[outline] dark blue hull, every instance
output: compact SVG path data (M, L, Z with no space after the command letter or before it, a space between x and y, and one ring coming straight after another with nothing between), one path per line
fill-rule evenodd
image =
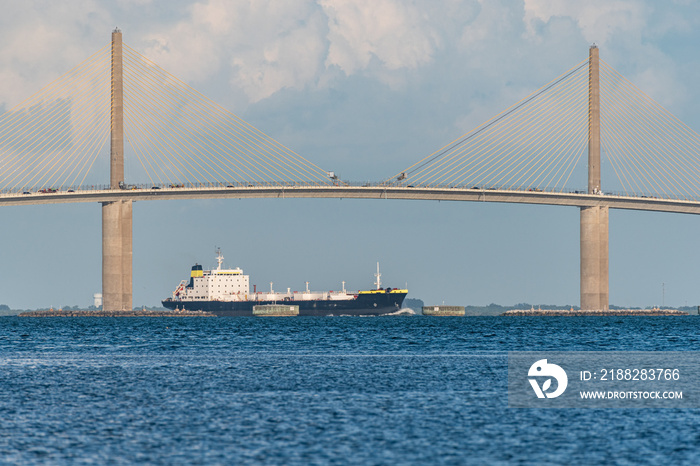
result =
M212 313L218 316L253 316L253 306L271 304L288 304L299 305L299 316L379 315L397 312L400 308L407 293L385 292L377 293L359 294L357 298L349 300L333 300L281 301L277 302L269 301L248 301L236 302L214 301L183 301L168 299L162 301L163 306L169 309L179 308L193 311L200 310Z

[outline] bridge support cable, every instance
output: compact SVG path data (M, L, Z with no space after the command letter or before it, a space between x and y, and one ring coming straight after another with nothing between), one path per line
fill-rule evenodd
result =
M533 126L541 126L543 130L529 135L528 139L520 139L526 143L520 144L522 152L511 162L507 173L503 173L499 179L494 181L496 185L517 186L526 189L543 187L547 180L554 178L560 179L565 175L559 171L560 164L567 161L580 160L580 154L565 150L573 143L576 148L581 146L575 142L583 140L585 132L580 113L578 118L567 118L576 114L577 101L568 100L565 105L561 105L561 100L552 101L547 107L543 106L543 114L535 121ZM551 123L557 120L563 123L553 128ZM491 179L485 182L491 184ZM558 178L551 176L558 174ZM566 165L571 167L571 162Z
M561 191L579 165L587 139L586 128L587 70L587 60L582 62L507 110L398 174L395 178L405 184L421 186L442 186Z
M328 183L327 172L323 170L216 104L130 48L125 45L125 64L126 112L134 122L127 133L127 141L137 149L142 166L149 172L149 176L169 178L178 173L177 182L193 183L212 182L222 183L237 182L287 182L300 181Z
M139 183L201 186L260 183L308 183L324 185L332 183L327 172L212 101L126 45L122 45L123 89L113 89L110 83L111 49L108 45L79 65L12 109L0 116L0 193L75 188L79 185L104 185L104 176L111 171L104 154L112 123L123 125L127 151L122 151L128 176L116 175L120 180ZM123 120L120 124L110 117L110 99L113 92L123 92ZM113 190L119 187L110 181Z
M623 90L619 92L611 92L606 97L608 104L606 115L606 127L608 144L611 154L610 161L618 167L616 173L624 173L635 172L632 178L637 193L644 193L650 191L658 193L663 193L664 197L669 197L672 192L674 181L670 179L666 165L655 167L657 154L653 147L656 143L650 136L649 128L653 128L653 124L639 112L639 107L631 100L628 92Z
M23 169L16 172L14 176L6 180L14 184L11 189L26 187L31 188L60 185L64 182L71 185L75 183L76 177L72 174L83 172L89 160L105 131L108 121L106 115L92 115L89 109L94 106L94 99L100 97L93 91L84 94L85 100L74 102L69 108L66 104L40 123L39 130L43 136L35 137L34 133L30 134L31 142L17 148L17 152L24 153L27 163Z
M162 148L156 150L158 167L173 172L171 166L183 176L182 168L199 183L203 174L197 167L202 168L201 164L197 162L197 158L190 157L191 150L198 154L207 168L202 170L212 172L213 178L230 181L237 178L252 181L262 178L261 172L257 172L253 175L239 164L234 164L238 170L232 171L226 159L226 154L221 152L202 128L201 121L202 117L207 118L207 114L197 102L188 101L189 97L181 92L180 86L169 85L171 78L166 74L162 77L152 76L151 68L144 66L142 57L135 54L130 62L137 64L132 68L137 78L130 80L139 86L141 92L134 91L134 96L146 96L146 99L137 97L138 109L145 114L141 121L147 119L148 123L142 126L154 125L157 129L151 132L156 138L147 137L145 146L158 147L158 141L166 140L165 144L173 158L171 162ZM183 116L182 107L189 107L189 113L196 112L195 117L181 122ZM259 167L259 162L244 152L242 156L250 166ZM171 128L163 127L161 114L178 124ZM137 111L134 118L139 119ZM193 169L198 175L192 174ZM173 143L178 148L172 148ZM206 123L211 124L211 119ZM163 134L165 131L171 134ZM236 148L240 150L240 144Z
M128 123L126 128L129 142L144 169L148 166L153 172L147 169L147 176L152 180L155 176L161 183L164 178L171 184L179 179L187 179L191 182L204 182L206 176L187 155L185 148L181 147L182 132L178 133L171 128L164 125L160 115L170 116L167 109L154 108L152 102L144 102L138 92L133 92L132 88L133 84L133 79L132 84L127 86L127 92L128 102L125 109Z
M12 192L74 185L85 176L92 166L99 151L104 145L104 138L108 132L109 77L104 72L109 63L109 47L105 47L85 61L9 111L0 116L0 191Z
M557 102L552 100L550 96L544 96L541 105L529 114L519 115L520 119L503 119L504 127L496 129L491 133L494 140L488 145L479 144L474 150L474 154L470 158L469 165L461 164L456 167L470 173L471 179L465 181L473 183L480 180L488 186L498 186L509 185L513 183L522 183L524 178L529 178L530 171L533 166L539 166L542 159L543 152L539 149L546 135L541 132L526 131L528 127L549 127L547 120L555 117L559 113L556 108ZM492 151L494 155L491 160L485 161L478 167L471 168L479 155ZM463 181L454 178L447 181L447 183ZM550 159L550 165L558 160L556 156ZM568 130L560 131L559 140L562 134L568 134ZM551 141L552 147L558 144L556 139ZM500 147L498 151L493 151L494 146ZM484 138L488 134L483 132ZM561 120L569 122L573 120ZM489 143L488 138L484 140ZM545 169L539 172L544 173Z
M148 78L160 84L160 80L155 80L147 74L138 72L131 56L127 70L130 75L129 86L129 103L127 110L131 124L129 133L132 146L138 146L140 156L150 168L155 170L151 176L156 176L160 181L164 176L170 183L186 179L190 182L201 183L207 181L207 173L211 173L213 178L221 178L221 172L216 164L212 165L211 159L204 154L204 168L196 157L192 157L189 148L191 141L199 142L198 127L189 121L182 121L182 109L187 103L175 95L172 100L168 100L168 96L162 96L161 89L152 90L146 87Z
M93 68L96 62L104 63L105 59L109 60L109 46L105 46L83 62L62 76L52 82L8 111L0 116L0 138L5 139L7 133L22 127L27 110L43 104L44 102L58 100L66 97L64 90L70 89L72 83L79 79L87 73L89 69Z
M574 181L583 178L582 157L591 138L588 132L588 59L505 111L399 173L392 179L385 181L413 186L524 190L565 191L580 190L580 185ZM686 200L700 200L700 136L604 62L599 61L600 114L601 122L595 144L601 146L602 156L598 167L590 167L595 171L603 170L606 190L630 196ZM590 177L592 185L584 191L600 191L601 176Z
M601 114L604 145L617 177L618 188L627 195L648 196L672 199L700 199L700 187L696 181L700 176L700 136L623 77L608 64L601 62Z

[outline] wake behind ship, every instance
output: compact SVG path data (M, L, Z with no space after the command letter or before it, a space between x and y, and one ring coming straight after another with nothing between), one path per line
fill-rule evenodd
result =
M204 271L201 265L192 266L190 281L183 280L170 297L162 301L163 306L169 309L186 309L191 311L200 310L213 313L219 316L253 316L253 306L275 304L299 305L299 316L356 315L381 315L395 312L399 310L408 291L406 289L382 288L378 266L376 277L376 289L352 293L345 290L344 281L342 291L313 292L308 290L308 281L305 292L293 292L288 288L286 292L277 292L272 289L268 292L250 291L249 278L240 268L222 269L223 257L219 251L217 255L218 268Z

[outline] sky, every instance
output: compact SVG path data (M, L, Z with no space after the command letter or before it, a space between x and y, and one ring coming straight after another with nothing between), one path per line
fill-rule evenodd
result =
M114 27L122 29L124 42L212 99L315 164L350 181L380 181L390 177L487 120L586 58L591 44L599 45L601 58L695 131L700 131L700 54L700 5L694 1L594 0L583 2L559 0L285 0L234 0L0 1L0 113L5 112L109 43ZM426 304L478 305L519 303L577 305L579 301L579 209L570 207L420 201L325 199L139 201L134 206L133 305L155 306L172 292L194 263L215 266L215 248L220 246L227 266L240 266L260 289L303 289L307 280L313 290L361 289L372 287L376 265L380 261L384 286L408 286L410 298L422 299ZM99 203L0 208L0 303L17 309L92 305L93 294L101 291L101 209ZM610 304L624 306L700 306L700 248L697 244L700 216L615 210L610 213ZM587 180L574 181L584 188Z

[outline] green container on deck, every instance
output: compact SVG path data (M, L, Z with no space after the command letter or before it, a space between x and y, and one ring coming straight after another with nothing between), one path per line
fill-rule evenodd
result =
M447 306L443 305L441 306L423 306L422 311L423 315L436 316L465 316L465 306Z
M257 305L253 306L253 316L299 316L299 305L282 305L272 304L270 305Z

